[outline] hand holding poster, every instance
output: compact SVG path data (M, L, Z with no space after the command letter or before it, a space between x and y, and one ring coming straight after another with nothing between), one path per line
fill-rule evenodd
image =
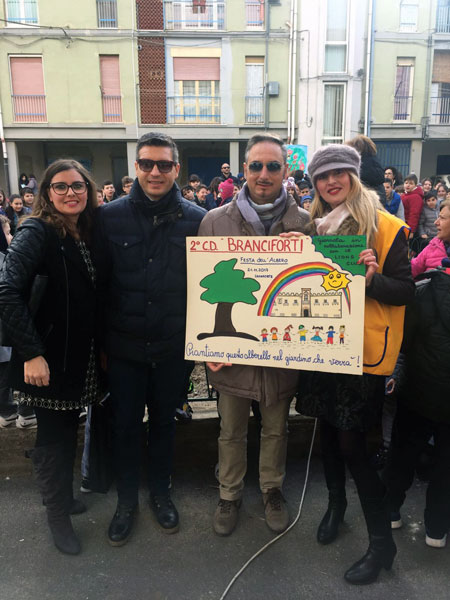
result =
M268 237L209 237L187 238L188 297L185 359L358 374L362 373L365 278L365 267L357 264L359 254L366 246L364 236Z

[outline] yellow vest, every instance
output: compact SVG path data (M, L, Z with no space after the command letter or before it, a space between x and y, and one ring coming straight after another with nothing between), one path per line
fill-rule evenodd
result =
M365 301L364 335L363 368L364 373L388 376L392 374L395 366L402 342L405 310L405 306L395 306L381 303L366 296ZM409 230L401 220L389 213L378 210L378 230L375 240L378 267L377 272L381 274L387 256L396 237L402 229L408 238Z

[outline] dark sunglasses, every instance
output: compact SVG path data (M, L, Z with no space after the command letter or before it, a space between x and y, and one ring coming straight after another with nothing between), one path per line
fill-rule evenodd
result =
M272 161L265 163L265 164L260 161L254 161L248 164L248 166L250 171L255 172L260 172L263 168L265 166L269 172L278 172L281 170L282 166L278 161Z
M137 159L137 163L140 169L145 172L151 172L156 164L160 173L168 173L172 170L176 163L174 161L160 160L156 161L149 159Z

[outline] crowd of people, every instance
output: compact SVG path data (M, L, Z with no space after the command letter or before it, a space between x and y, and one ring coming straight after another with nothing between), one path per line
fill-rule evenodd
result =
M280 138L268 133L255 134L247 143L243 172L234 177L227 162L207 187L194 173L181 188L176 183L180 170L178 147L166 134L147 133L137 141L135 178L124 176L120 197L109 179L98 190L89 173L75 160L57 160L47 168L37 189L34 177L20 176L21 195L8 200L3 192L0 240L0 314L3 335L0 356L0 425L4 427L28 417L20 411L32 409L38 432L31 456L55 546L64 553L78 554L82 548L70 517L87 509L73 494L74 465L80 412L108 399L111 408L112 452L118 500L107 534L111 546L125 545L133 531L139 496L142 420L148 410L148 464L149 506L162 530L171 535L179 530L179 515L170 495L176 411L185 395L192 365L183 360L186 310L186 236L237 236L364 235L367 243L357 262L366 267L363 376L223 363L207 363L211 383L219 394L220 435L218 441L219 500L212 519L216 535L230 536L238 524L247 467L247 427L252 403L257 402L261 419L259 480L266 524L275 534L287 529L291 517L282 490L286 474L287 418L294 395L300 412L318 419L328 503L316 535L320 545L335 541L347 508L346 468L353 476L368 531L368 550L344 573L347 582L358 585L375 582L382 569L391 569L397 550L392 531L402 525L400 510L414 476L415 463L425 446L434 443L435 463L430 474L424 519L426 545L443 548L450 528L450 412L445 398L450 372L446 350L450 347L450 331L446 319L450 303L450 198L444 183L426 177L420 184L413 172L404 178L394 167L383 168L377 160L375 143L363 136L317 149L309 162L308 173L288 170L286 146ZM385 462L382 477L367 447L367 433L380 424L393 389L398 403L384 419ZM89 465L84 464L83 487L89 491Z

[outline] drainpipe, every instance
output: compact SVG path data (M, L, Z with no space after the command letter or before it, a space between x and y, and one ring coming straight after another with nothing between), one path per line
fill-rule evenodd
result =
M376 0L369 0L369 10L367 26L368 30L366 65L366 78L365 101L364 130L364 135L370 138L371 128L371 114L373 90L373 65L374 43L374 30L376 6Z
M265 3L266 25L265 34L265 108L264 127L266 131L268 129L269 119L269 99L267 86L269 79L268 69L269 57L269 46L270 24L270 5L268 0L266 0Z
M2 148L3 162L3 166L5 178L6 191L8 198L11 194L10 184L8 166L8 157L6 143L4 136L3 120L1 102L0 103L0 135Z
M296 138L295 137L295 111L296 101L297 79L297 34L298 6L298 0L294 0L294 12L292 24L293 28L293 46L292 50L293 54L292 59L292 106L291 123L292 139Z
M136 38L137 19L136 0L130 0L131 2L132 33L131 38L132 67L133 87L134 100L135 120L135 132L136 140L138 139L139 135L138 136L139 131L138 104L139 100L137 92L136 69L136 48L137 36Z
M430 91L432 79L432 68L433 46L433 35L434 29L432 26L432 16L430 10L429 15L429 22L428 29L429 33L427 43L427 53L426 74L425 85L424 102L423 117L421 121L425 124L422 129L422 136L424 142L428 136L428 126L431 115L431 104Z
M293 20L294 4L294 0L291 0L290 16L290 20L287 24L290 30L289 35L289 43L288 66L288 97L287 120L287 144L291 143L291 123L292 101L291 95L292 91L292 86L295 85L295 79L293 82L291 77L292 61L293 34Z

